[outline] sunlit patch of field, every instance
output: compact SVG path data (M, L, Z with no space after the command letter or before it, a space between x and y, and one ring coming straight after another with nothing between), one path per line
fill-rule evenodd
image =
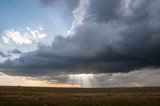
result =
M141 88L57 88L37 87L0 87L0 106L51 106L100 106L160 106L160 89L159 87Z

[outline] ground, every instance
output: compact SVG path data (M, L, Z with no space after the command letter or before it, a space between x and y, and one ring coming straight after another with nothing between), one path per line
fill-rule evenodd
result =
M13 87L1 86L0 89L0 106L160 106L160 87L156 87L134 88L59 88L39 87Z

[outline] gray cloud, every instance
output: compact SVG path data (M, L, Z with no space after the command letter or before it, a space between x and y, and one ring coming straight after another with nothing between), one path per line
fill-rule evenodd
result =
M0 52L0 56L3 57L10 57L10 55L7 55L1 51Z
M83 73L96 72L100 73L113 72L129 72L129 71L147 67L160 67L160 48L159 44L160 40L160 6L160 0L152 0L132 0L129 2L124 2L128 0L90 0L88 8L85 9L86 13L84 17L83 23L75 29L75 34L67 37L57 36L51 46L45 46L45 45L38 47L38 50L28 53L23 53L18 59L14 60L6 60L4 63L0 64L0 67L7 70L10 73L32 74L57 73L64 73L62 72L71 73Z
M17 49L13 49L7 52L10 52L8 53L20 54L21 54L21 51Z
M100 74L96 76L95 77L96 80L100 87L141 87L156 86L160 86L159 82L160 70L158 69L153 69L149 68L151 69L145 69L137 70L126 73L120 73L104 74Z

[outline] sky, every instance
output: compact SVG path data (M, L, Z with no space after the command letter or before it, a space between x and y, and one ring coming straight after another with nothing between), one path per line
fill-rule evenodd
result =
M38 86L61 87L133 87L156 86L160 86L160 5L160 0L81 0L0 0L0 77L0 85L6 85L15 86L19 85L24 86Z

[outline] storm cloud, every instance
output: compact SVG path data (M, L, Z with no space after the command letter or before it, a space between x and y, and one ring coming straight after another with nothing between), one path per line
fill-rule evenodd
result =
M24 53L18 58L14 60L9 59L0 64L1 69L6 69L10 73L30 74L31 73L39 74L50 73L89 73L93 72L97 73L120 72L127 72L143 68L156 67L160 67L160 4L160 0L96 0L90 0L85 8L81 8L79 12L84 11L83 18L82 22L74 29L74 34L64 37L60 35L55 37L52 45L48 46L45 45L39 46L37 50L32 52ZM75 6L74 9L80 8L82 6ZM83 2L84 0L80 1ZM48 0L46 1L52 1Z

